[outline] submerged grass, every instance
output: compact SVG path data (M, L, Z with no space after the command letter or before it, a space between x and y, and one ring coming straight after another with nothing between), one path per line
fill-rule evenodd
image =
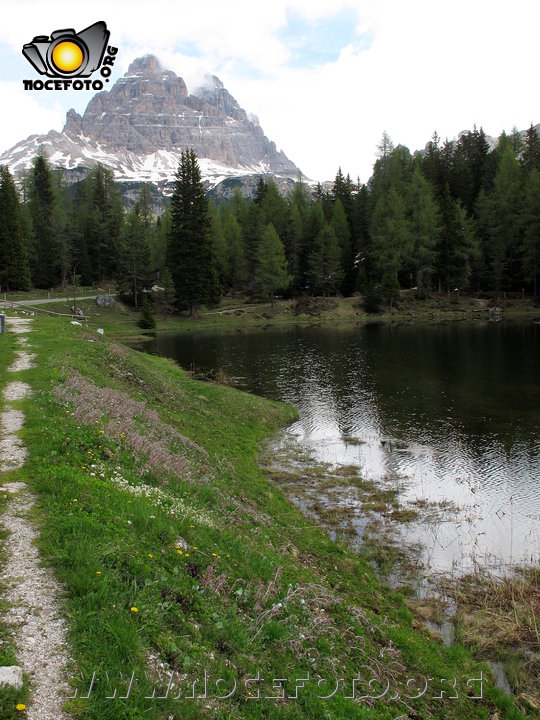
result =
M195 718L389 718L521 718L525 716L493 685L488 670L461 647L446 648L415 626L403 596L381 587L368 563L303 515L258 466L258 444L263 436L295 418L295 410L224 386L194 382L171 361L129 351L86 329L59 320L35 318L32 341L39 365L25 374L35 394L23 402L27 419L24 431L30 459L20 473L37 495L41 530L40 549L66 590L65 614L78 671L70 681L74 697L66 704L73 717L100 720Z
M499 578L481 574L469 575L453 581L444 582L441 587L453 601L458 609L455 618L458 639L475 650L478 656L503 663L506 675L521 707L532 714L540 713L540 690L538 682L540 674L540 572L537 568L515 569L511 575Z

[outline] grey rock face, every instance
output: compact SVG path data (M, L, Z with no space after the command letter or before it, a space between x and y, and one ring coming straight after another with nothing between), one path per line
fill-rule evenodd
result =
M204 86L189 94L185 81L173 72L162 68L156 57L150 55L133 61L126 74L115 83L110 90L98 93L90 101L82 117L72 109L67 114L66 123L62 133L52 131L45 136L32 136L2 155L0 162L10 165L13 172L29 166L39 147L43 146L54 164L70 171L90 167L98 161L113 168L119 180L158 181L172 179L177 169L181 150L193 149L200 160L202 175L213 185L228 176L258 173L267 173L295 178L299 169L265 135L258 123L253 123L217 77L208 75Z

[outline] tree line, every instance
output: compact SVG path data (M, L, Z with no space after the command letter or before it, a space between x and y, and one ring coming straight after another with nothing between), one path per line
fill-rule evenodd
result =
M109 169L98 164L76 185L66 185L59 170L53 170L44 154L38 155L17 189L8 169L0 166L0 283L3 289L49 288L74 282L100 286L113 282L121 294L138 308L148 290L157 285L165 290L159 302L164 313L174 305L196 316L198 305L217 303L223 294L260 296L273 300L277 293L288 296L362 293L368 309L397 299L400 288L414 288L419 297L432 290L441 293L469 290L485 292L523 291L537 294L540 269L540 139L532 124L524 138L515 130L511 135L502 134L492 150L481 127L461 134L458 140L442 142L436 132L424 151L413 154L383 133L371 179L365 185L338 170L331 188L311 188L300 176L288 196L282 196L274 182L260 179L254 199L246 200L237 188L231 200L218 202L206 197L194 151L182 151L173 195L158 218L153 215L150 188L143 184L137 203L128 211L124 210L119 187Z

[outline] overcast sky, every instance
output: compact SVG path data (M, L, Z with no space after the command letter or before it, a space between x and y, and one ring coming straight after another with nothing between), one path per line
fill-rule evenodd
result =
M244 109L257 115L266 135L313 180L333 179L338 168L365 182L370 176L377 144L386 129L395 144L402 143L413 151L423 147L434 133L451 138L476 124L491 136L540 123L538 80L538 35L540 24L539 0L452 0L264 0L189 0L126 0L82 2L22 0L3 0L0 40L1 153L29 135L63 127L66 111L72 106L82 114L93 92L24 92L21 80L39 77L21 54L22 46L36 36L71 27L78 31L99 20L105 21L111 33L110 43L119 49L112 81L122 75L135 57L149 52L158 55L163 65L181 75L192 90L206 71L217 75Z

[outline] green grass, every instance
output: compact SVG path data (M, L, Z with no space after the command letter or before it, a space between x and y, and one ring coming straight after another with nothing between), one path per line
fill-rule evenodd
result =
M69 321L36 317L31 339L39 366L24 373L35 394L24 403L29 460L21 472L36 494L41 530L40 549L66 590L65 615L78 672L70 682L79 696L68 704L73 717L100 720L191 718L394 718L398 716L446 718L522 718L519 710L493 686L485 670L462 647L445 648L425 631L415 629L404 598L380 586L369 564L303 516L268 479L258 464L258 443L265 435L296 418L294 409L222 386L195 382L169 360L136 353L97 335L93 329L70 325ZM273 678L285 678L287 693L294 693L295 678L305 678L311 674L297 700L263 700L272 693ZM391 700L396 692L413 697L408 678L435 678L421 699ZM183 699L145 699L154 689L163 696L169 671L175 673ZM357 695L380 695L388 677L391 688L382 699L347 700L352 680L361 672ZM466 679L476 678L484 671L484 699L480 701L467 698ZM201 693L205 669L210 676L209 699L185 699L196 679ZM438 700L443 679L455 678L460 698ZM215 678L223 678L222 693L236 680L238 692L228 700L216 700ZM245 679L261 676L261 699L248 699ZM115 688L123 696L133 672L136 678L129 699L107 700ZM349 681L331 700L317 697L332 693L334 676ZM94 672L97 679L89 699L85 695Z

